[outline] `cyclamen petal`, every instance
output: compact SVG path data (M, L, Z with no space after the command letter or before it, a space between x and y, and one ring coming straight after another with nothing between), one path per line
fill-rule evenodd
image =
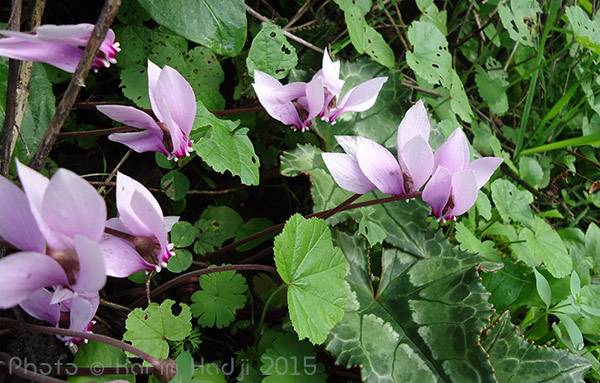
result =
M330 173L338 185L343 189L354 193L363 194L367 193L375 189L375 185L364 175L357 162L356 158L348 154L336 153L322 153L322 157Z
M137 153L152 152L158 152L168 157L171 153L164 147L162 132L148 131L142 131L144 132L121 133L113 133L108 136L109 140L125 145Z
M0 212L0 237L7 241L17 248L26 251L44 252L45 248L45 240L37 225L35 218L33 216L29 202L24 192L11 182L4 177L0 177Z
M467 137L461 129L455 129L445 142L435 151L435 166L443 166L452 173L466 169L469 163L469 143Z
M415 136L400 149L398 149L398 157L402 169L405 182L406 193L418 191L426 182L432 174L434 163L434 154L428 142L421 136Z
M331 119L335 120L337 117L346 112L361 112L370 109L375 103L379 93L384 84L387 80L387 77L377 77L364 82L349 90L339 103L337 109L332 114Z
M184 137L188 137L192 129L196 113L196 98L192 87L182 75L174 69L166 65L160 73L153 90L153 94L159 94L163 96L164 103L163 107L168 111L171 117L183 134Z
M144 260L135 249L131 243L119 238L113 236L109 236L100 243L100 248L102 252L106 268L106 274L112 277L123 278L127 277L136 272L144 270L151 271L155 269L155 265L149 263Z
M402 173L399 165L395 157L385 148L379 144L369 139L362 137L357 137L357 148L356 155L358 164L363 173L378 189L384 193L394 195L400 195L404 194L404 190Z
M69 330L81 332L87 329L97 310L99 303L99 298L97 292L95 296L89 297L78 296L72 299L70 310L70 317Z
M72 286L75 292L84 293L94 293L103 288L106 282L106 270L103 256L97 241L93 241L83 236L76 236L74 241L75 249L77 253L79 264L79 273L75 285Z
M423 190L422 195L422 199L431 206L433 215L437 218L441 218L445 207L451 195L452 187L452 176L448 170L442 166L439 166Z
M496 169L499 167L503 160L497 157L483 157L473 161L469 165L469 169L473 171L477 183L477 187L480 188L487 183L489 179Z
M340 79L339 80L341 63L338 61L333 62L329 54L327 49L325 49L322 62L322 70L321 72L323 84L327 89L334 97L338 96L343 86L344 81Z
M397 135L397 145L398 149L402 148L411 140L417 136L421 136L427 143L430 135L430 124L426 109L422 100L420 100L408 109L398 128Z
M45 287L57 285L68 285L67 277L61 266L52 258L43 254L32 252L22 252L12 254L0 259L0 295L0 308L10 308L24 301L32 294L38 290Z
M60 318L60 308L59 304L52 304L52 293L44 288L40 288L28 296L28 298L20 302L19 306L32 317L49 323L56 326L58 325Z
M8 37L0 38L0 55L18 60L42 62L55 66L68 72L74 72L84 52L83 48L89 41L94 25L90 24L79 24L75 25L43 25L38 27L34 33L30 33L0 30L0 34ZM116 62L116 54L120 51L119 44L115 42L115 33L110 29L100 47L99 52L93 62L93 68L97 70Z
M477 198L479 188L477 186L477 182L473 171L469 170L463 170L452 175L452 193L453 205L447 214L447 219L461 215L468 211L474 204Z

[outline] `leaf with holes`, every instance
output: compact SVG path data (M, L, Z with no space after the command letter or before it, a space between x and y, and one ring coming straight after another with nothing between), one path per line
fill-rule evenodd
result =
M535 23L538 14L542 11L537 1L538 0L511 0L510 5L506 4L500 4L498 8L498 12L502 23L504 27L509 33L511 39L523 45L532 47L534 46L533 37L527 22Z
M452 83L452 57L448 50L448 44L446 38L436 26L430 23L422 21L414 21L408 29L407 37L413 48L413 52L406 52L406 57L407 63L417 76L422 78L432 85L443 85L447 87Z
M592 19L590 19L583 9L577 5L573 5L566 8L565 12L571 26L577 42L587 48L600 55L600 17L597 16Z
M213 273L201 276L199 281L201 289L195 292L191 298L193 302L191 306L191 311L194 317L198 317L198 323L204 327L213 327L222 328L228 326L235 318L236 311L244 307L246 300L246 293L248 289L246 281L244 277L234 271L221 272Z
M168 7L162 0L138 0L155 21L192 41L205 46L219 54L229 56L237 56L243 48L246 37L247 22L243 0L212 1L208 0L170 0Z
M282 279L288 286L288 306L291 322L300 339L308 338L313 344L319 344L323 342L334 325L342 319L346 300L346 290L344 286L344 278L347 268L347 264L340 250L333 246L329 229L324 221L316 218L306 219L297 213L287 221L283 230L275 239L274 244L275 261L278 272Z
M167 299L160 304L152 303L144 310L137 308L128 314L125 325L127 331L123 334L123 339L130 342L136 347L144 351L157 358L162 359L168 357L169 353L169 345L167 341L180 341L186 338L190 334L192 329L190 308L186 304L180 303L181 312L175 316L172 311L172 307L175 303L173 300Z
M281 29L276 25L269 23L263 23L260 31L253 40L246 61L248 72L252 77L256 69L269 74L278 79L281 79L287 76L290 70L296 67L298 60L295 48L287 40Z
M207 110L202 104L198 104L198 109L194 126L191 136L194 141L192 146L196 154L212 168L219 173L229 171L232 175L240 177L242 183L246 185L259 185L259 159L254 150L252 143L248 137L248 128L240 128L240 121L220 120Z

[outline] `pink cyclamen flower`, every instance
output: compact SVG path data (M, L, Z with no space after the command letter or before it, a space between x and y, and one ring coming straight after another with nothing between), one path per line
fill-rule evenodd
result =
M100 245L106 263L107 275L115 277L126 277L138 271L144 270L149 271L153 270L160 271L161 267L166 267L169 258L174 255L173 245L168 242L168 233L172 225L177 222L178 217L164 217L158 202L144 186L135 180L119 172L117 178L117 209L120 217L111 219L106 223L107 233Z
M483 157L470 162L469 142L462 129L456 129L442 145L435 151L434 170L432 178L424 188L422 196L423 200L431 206L433 215L439 219L450 220L468 211L476 201L479 189L484 185L502 162L502 159L495 157Z
M387 77L379 77L368 80L352 88L340 99L340 94L345 81L339 80L340 68L340 63L332 61L326 50L323 57L322 69L318 71L308 83L296 82L283 85L276 79L266 73L256 70L254 74L255 81L252 85L261 104L270 116L286 125L290 125L297 130L304 131L311 127L315 117L319 117L330 123L334 123L341 114L348 112L361 112L370 109L374 104L383 85L387 81Z
M7 36L0 39L0 56L8 57L12 59L47 63L68 72L74 72L82 56L94 28L93 24L82 23L74 25L41 25L33 32L20 32L4 30L0 30L0 35ZM92 64L94 71L116 63L116 55L120 51L119 43L115 41L115 32L110 28Z
M430 131L430 125L423 101L419 101L409 109L399 126L397 134L397 144L398 154L396 159L386 148L370 139L362 137L340 136L335 137L346 153L321 153L324 161L332 176L338 185L346 190L361 194L368 192L376 188L387 194L400 195L416 192L425 184L432 172L434 157L433 152L428 143Z
M99 111L114 120L135 128L143 129L139 132L123 133L114 133L109 136L110 140L121 143L139 153L151 151L162 153L170 159L176 159L189 156L192 149L192 141L189 136L192 129L196 113L196 98L191 86L183 76L173 68L166 66L162 69L148 60L148 85L150 101L156 120L145 112L130 106L116 105L108 105L96 106Z
M88 330L99 303L98 291L105 285L104 261L98 243L102 236L106 214L106 209L103 199L90 184L75 174L65 169L59 169L50 180L24 165L17 163L17 168L24 192L5 178L0 177L0 200L3 208L0 217L0 237L22 251L0 259L0 309L18 305L35 318L46 321L56 326L67 327L76 331Z

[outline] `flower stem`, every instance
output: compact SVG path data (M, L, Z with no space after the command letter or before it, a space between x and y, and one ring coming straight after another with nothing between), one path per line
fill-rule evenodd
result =
M108 336L92 333L75 331L54 327L29 324L12 319L0 317L0 327L7 327L19 329L24 328L32 332L46 334L80 338L86 339L107 344L117 348L119 348L149 362L155 369L160 369L162 365L161 361L149 354L137 348L132 345L113 338Z
M268 310L272 301L279 292L288 286L284 283L284 284L280 285L268 298L264 305L259 322L257 328L257 340L260 335L261 335Z
M257 264L242 264L238 265L226 265L206 268L199 270L197 270L183 274L169 281L150 292L150 297L158 295L167 291L193 278L196 279L203 275L219 272L230 271L263 271L271 273L276 273L276 269L272 266ZM144 297L139 299L132 304L132 308L141 304L148 298Z
M352 203L362 195L355 194L334 208L311 214L304 216L307 218L311 218L315 217L325 219L330 217L337 213L348 210L375 205L396 201L417 198L421 196L421 192L411 193L411 194L395 196L371 200L354 204ZM267 228L261 231L227 245L211 253L207 254L204 258L207 259L211 259L229 252L244 244L267 235L278 232L283 229L285 223L280 223Z

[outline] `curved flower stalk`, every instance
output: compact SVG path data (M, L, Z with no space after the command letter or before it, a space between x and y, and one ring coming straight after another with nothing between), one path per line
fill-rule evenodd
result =
M430 124L423 101L419 101L408 110L398 128L397 137L397 158L383 146L367 138L348 136L335 136L346 153L322 153L322 157L335 182L343 189L360 194L364 194L375 189L387 194L401 196L414 193L423 189L422 197L432 208L433 215L440 219L451 219L466 212L475 202L478 191L489 179L502 160L495 157L484 157L469 163L469 143L462 130L457 129L439 149L434 153L429 144Z
M149 96L153 113L156 116L156 120L145 112L130 106L116 105L106 105L96 106L99 111L114 120L135 128L143 129L142 131L129 133L114 133L109 136L110 140L121 143L139 153L151 151L162 153L170 159L176 159L189 156L192 151L192 141L189 136L192 129L196 113L196 98L191 86L183 76L173 68L166 66L162 69L148 60L148 80Z
M173 245L168 242L168 233L173 224L177 223L178 217L164 217L158 202L144 186L135 180L119 172L117 178L117 206L119 217L108 220L106 224L106 235L100 244L106 264L107 275L115 277L126 277L136 272L143 270L149 271L153 270L160 271L162 267L166 267L169 258L174 255Z
M424 188L422 196L423 200L431 206L433 215L439 219L452 220L468 211L476 201L479 189L485 185L493 173L502 164L502 159L495 157L483 157L470 162L469 142L462 129L456 129L442 145L435 152L434 172L432 178Z
M59 169L50 180L24 165L17 163L18 172L24 192L5 178L0 177L0 199L3 203L0 219L0 237L22 251L0 259L0 309L18 305L35 318L77 331L89 330L99 302L98 291L104 286L106 279L104 261L98 243L102 236L106 214L106 208L103 200L93 187L77 175L65 169ZM71 338L64 341L76 341Z
M7 36L0 39L0 55L17 60L41 62L52 65L70 73L74 72L83 54L84 48L87 44L94 28L93 24L82 23L74 25L41 25L33 33L0 30L0 35ZM116 63L116 55L120 50L119 43L115 41L115 32L110 28L92 64L94 71Z
M383 85L387 81L387 77L379 77L368 80L352 88L340 100L340 93L345 82L339 78L340 70L340 63L332 61L326 50L324 53L322 67L308 83L296 82L283 85L276 79L266 73L256 70L254 74L255 82L252 84L259 101L269 115L284 124L292 126L296 130L305 131L312 126L314 118L319 117L328 122L334 124L337 118L345 112L361 112L370 109L374 104Z

